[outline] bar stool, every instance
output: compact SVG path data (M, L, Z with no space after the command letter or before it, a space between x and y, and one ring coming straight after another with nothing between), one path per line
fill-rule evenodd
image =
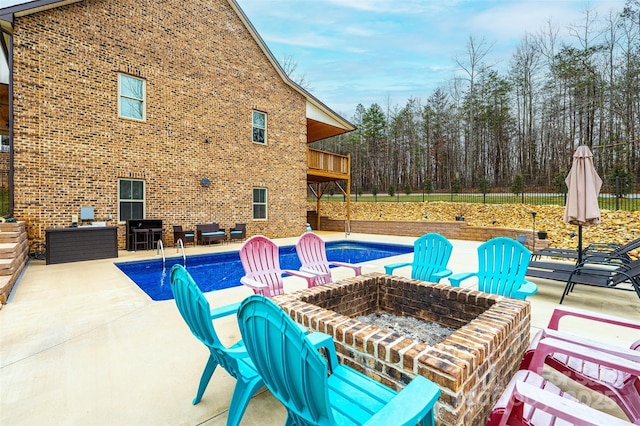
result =
M134 238L134 252L140 246L145 250L149 250L149 229L145 228L133 228Z
M149 230L150 242L150 247L148 248L152 249L156 248L157 241L162 239L163 232L163 228L152 228Z

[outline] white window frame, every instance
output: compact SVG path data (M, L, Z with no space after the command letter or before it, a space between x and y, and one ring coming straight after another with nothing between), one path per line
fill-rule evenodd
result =
M252 124L251 128L252 130L252 142L256 144L263 145L267 145L267 113L260 111L256 110L252 110L251 118ZM263 130L264 134L264 141L262 142L255 140L254 135L255 129ZM255 125L257 124L254 121L254 114L261 114L264 118L264 126Z
M128 74L118 73L118 117L136 121L145 122L146 120L146 81L145 79L129 75ZM122 91L123 88L122 83L123 78L127 78L135 80L138 80L142 82L142 97L138 98L128 95L123 94ZM122 103L123 98L141 102L142 106L142 118L134 117L123 114L121 103Z
M253 187L252 190L252 216L253 220L268 220L268 193L267 188L263 187ZM255 191L258 190L263 191L264 195L264 202L260 202L255 200ZM256 217L255 207L264 205L264 217Z
M132 179L122 178L118 180L118 222L124 222L127 220L131 220L144 219L146 216L146 181L139 179ZM124 199L120 196L122 195L120 191L122 182L142 182L142 199L130 198ZM122 202L133 203L142 203L142 218L128 219L122 219L121 204Z

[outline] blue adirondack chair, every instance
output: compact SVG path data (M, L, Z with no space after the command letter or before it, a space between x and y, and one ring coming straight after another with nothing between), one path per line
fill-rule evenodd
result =
M453 274L451 270L447 269L447 265L452 253L452 244L442 235L435 233L430 233L422 236L414 242L414 257L413 262L391 264L385 266L385 270L386 274L392 274L393 270L408 266L412 267L411 278L436 283L441 279Z
M520 243L515 240L504 237L497 237L482 244L478 248L479 271L455 274L448 278L452 286L459 287L461 282L473 276L478 277L478 290L485 292L523 300L537 292L537 285L525 280L525 276L532 253Z
M247 353L241 340L230 347L226 347L220 342L213 325L213 320L222 317L235 314L240 304L238 303L211 310L208 302L188 272L180 265L174 265L170 274L170 281L176 304L180 313L194 335L209 349L210 355L201 377L196 397L191 401L195 405L200 401L214 371L220 365L237 380L231 401L228 413L227 425L238 425L244 413L250 399L264 384Z
M349 367L338 363L335 347L331 336L317 332L307 334L274 302L262 295L252 295L243 301L237 313L240 330L248 352L270 391L286 407L288 414L286 425L414 425L418 423L425 425L433 425L433 407L440 393L439 387L422 376L415 377L402 391L398 393Z

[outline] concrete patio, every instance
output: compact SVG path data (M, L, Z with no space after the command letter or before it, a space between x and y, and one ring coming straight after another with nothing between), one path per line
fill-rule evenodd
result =
M44 261L31 261L13 292L9 302L0 309L0 425L15 425L225 425L228 405L235 381L222 369L217 370L201 402L194 407L191 402L208 355L206 348L192 336L172 301L154 302L114 265L114 259L66 264L45 265ZM632 293L593 288L581 286L565 300L564 305L634 319L640 319L640 300ZM286 412L267 390L262 390L250 403L243 419L245 425L284 425ZM562 293L563 283L533 279L539 285L538 295L528 298L532 305L532 335L546 324ZM621 328L567 321L565 330L625 347L638 338L637 333ZM455 273L476 270L478 242L453 240L454 250L449 266ZM213 307L239 301L252 293L248 288L236 287L205 294ZM216 321L216 328L225 343L231 343L240 338L234 316ZM415 238L352 234L348 239L412 244ZM412 259L410 254L364 263L363 272L384 272L384 264ZM239 250L240 242L222 245L186 248L187 255L206 252ZM120 251L117 262L159 257L155 251L132 252ZM285 291L291 292L304 287L305 281L289 276L285 281ZM596 396L587 395L592 405L617 413L608 401L597 401ZM321 233L325 240L344 240L345 235L340 233ZM340 268L334 270L334 278L350 276L351 270ZM276 240L279 245L295 244L296 237ZM175 248L167 248L167 256L177 256ZM397 270L399 275L409 276L410 269Z

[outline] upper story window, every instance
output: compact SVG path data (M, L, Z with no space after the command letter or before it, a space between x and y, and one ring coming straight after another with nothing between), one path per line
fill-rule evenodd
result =
M145 188L144 181L140 180L124 179L119 179L119 192L118 196L119 202L119 221L144 219L145 203Z
M253 188L253 219L267 219L267 188Z
M122 74L118 74L118 91L119 95L118 108L118 113L120 117L142 121L146 120L146 80Z
M267 118L266 113L261 112L257 111L252 111L252 139L254 143L266 144L266 132Z

